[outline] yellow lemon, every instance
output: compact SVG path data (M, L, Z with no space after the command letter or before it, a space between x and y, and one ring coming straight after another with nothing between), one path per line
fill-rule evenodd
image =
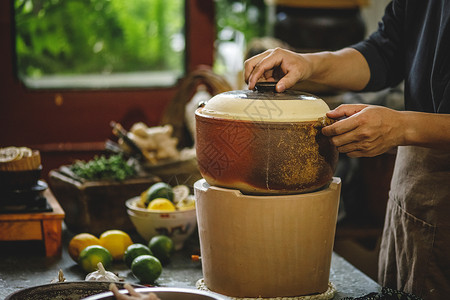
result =
M146 206L147 198L148 190L146 190L140 194L139 201L136 202L136 206L142 208L146 208L147 204Z
M119 230L108 230L101 234L99 239L100 241L100 245L107 249L111 254L114 260L122 260L126 250L133 242L129 235L123 231Z
M100 245L100 240L95 236L89 233L81 233L74 236L69 243L68 250L70 256L76 263L82 250L88 246L93 245Z
M147 208L147 210L152 211L161 211L168 212L175 211L176 209L174 205L169 199L163 198L156 198L150 202Z

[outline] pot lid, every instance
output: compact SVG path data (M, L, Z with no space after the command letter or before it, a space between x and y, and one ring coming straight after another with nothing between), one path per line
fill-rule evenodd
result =
M280 93L275 91L276 82L266 82L262 83L257 83L255 90L239 90L226 92L216 95L207 102L203 108L199 109L196 113L200 115L226 119L274 122L292 122L313 121L325 116L330 109L326 103L320 98L312 94L290 90Z

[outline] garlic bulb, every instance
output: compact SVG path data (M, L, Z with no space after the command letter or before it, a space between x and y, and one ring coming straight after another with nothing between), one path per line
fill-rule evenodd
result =
M105 270L104 265L100 262L96 265L98 266L98 270L90 273L86 276L85 280L88 281L100 281L115 282L119 282L120 280L118 276L111 272Z

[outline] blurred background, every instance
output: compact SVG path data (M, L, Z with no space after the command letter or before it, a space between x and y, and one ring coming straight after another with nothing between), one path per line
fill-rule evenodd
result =
M282 47L301 52L334 50L357 43L375 30L384 10L387 0L190 0L78 0L74 1L52 0L12 0L0 2L0 37L3 46L0 50L0 146L24 146L39 150L42 156L43 176L47 180L49 171L82 159L86 160L107 152L106 141L117 139L111 129L110 121L118 122L127 130L140 121L150 127L170 124L179 149L194 147L192 112L198 102L224 90L246 88L243 78L243 63L245 59L273 47ZM341 158L336 175L342 178L344 183L335 250L373 278L376 278L376 260L395 151L374 158L360 159ZM401 87L376 93L358 94L334 90L325 86L318 86L305 82L297 88L319 95L333 108L342 103L372 103L401 109L402 97Z

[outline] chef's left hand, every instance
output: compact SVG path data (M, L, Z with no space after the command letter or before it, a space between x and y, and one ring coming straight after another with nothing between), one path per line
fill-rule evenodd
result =
M340 120L322 129L322 133L327 136L331 137L332 142L337 148L339 152L344 153L351 157L372 157L383 153L394 147L401 145L404 138L403 131L405 128L402 123L399 112L385 107L359 104L350 104L346 105L342 105L335 109L327 113L328 117L334 119L341 119Z

